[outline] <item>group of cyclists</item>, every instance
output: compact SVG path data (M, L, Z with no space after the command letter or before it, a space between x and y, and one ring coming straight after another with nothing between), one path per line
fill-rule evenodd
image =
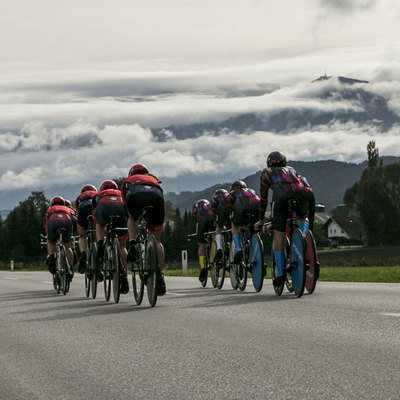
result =
M127 232L123 230L117 231L120 245L120 254L125 273L122 280L121 293L128 293L127 263L135 261L136 241L139 231L139 220L145 207L151 206L148 211L148 230L156 238L160 274L158 294L162 296L166 293L164 274L164 250L161 239L165 216L163 190L160 185L161 181L142 164L135 164L130 169L127 177L119 188L113 180L105 180L100 186L99 190L92 184L84 185L72 208L71 202L59 196L54 196L46 212L44 225L47 237L48 254L46 260L50 273L54 274L56 270L55 259L57 233L60 228L64 228L63 239L69 265L73 266L78 262L73 237L75 230L79 235L78 245L80 252L78 271L84 273L87 265L86 254L86 235L88 228L88 217L92 216L94 221L97 245L96 261L99 265L103 263L105 230L111 216L118 216L117 227L127 228ZM311 187L306 178L298 174L295 169L287 165L286 157L280 151L272 151L267 158L267 166L262 172L260 178L260 196L242 180L235 180L228 191L223 188L216 190L211 201L200 199L193 207L192 214L197 222L198 255L200 266L200 282L207 278L205 233L215 229L216 237L216 260L222 256L222 231L230 226L235 247L234 264L240 263L243 256L241 245L241 226L245 218L249 216L252 229L257 232L264 223L268 200L268 191L272 189L271 216L271 226L274 232L273 251L277 268L277 275L274 280L274 285L281 285L284 279L284 244L289 200L297 199L295 212L298 218L298 226L304 237L313 223L315 200Z
M241 245L241 226L247 216L253 232L260 230L264 222L268 201L268 191L272 189L271 216L271 223L268 228L274 231L273 250L274 256L277 267L277 274L273 283L277 286L282 285L284 278L284 243L286 231L286 223L288 216L288 200L297 199L295 212L298 219L298 225L305 238L308 228L312 229L315 210L315 198L311 187L306 178L298 174L295 169L287 165L286 157L280 151L274 151L269 154L266 161L267 167L262 172L260 178L260 197L241 180L237 180L232 183L229 192L222 188L216 190L211 200L201 199L197 201L192 210L192 215L197 222L198 248L198 253L200 268L199 280L203 282L207 276L207 269L205 265L206 255L206 244L205 233L215 229L216 252L214 260L220 259L222 255L222 233L224 229L230 228L235 246L234 263L239 264L243 256Z
M129 292L129 285L127 277L127 262L135 262L136 257L135 250L136 239L139 232L139 219L145 206L147 208L148 230L156 239L160 273L158 283L158 295L163 296L166 291L165 281L163 273L164 265L164 251L161 241L161 234L163 229L165 216L163 191L160 185L161 181L154 175L150 173L144 164L135 164L130 169L127 177L119 188L114 180L106 180L101 183L99 190L92 184L87 184L83 186L72 207L69 201L60 196L56 196L51 200L50 205L45 214L44 226L47 238L47 246L48 254L46 260L50 273L54 274L56 270L56 262L55 258L57 233L60 228L64 229L62 240L65 246L68 262L71 267L70 273L72 278L74 272L72 267L78 262L73 237L75 230L79 235L78 245L80 252L80 256L78 268L79 273L84 273L87 265L86 244L86 235L89 223L88 217L93 216L96 235L97 249L96 261L99 266L103 263L104 251L104 239L107 225L112 217L117 217L116 228L127 228L127 233L124 229L117 230L121 260L124 270L121 287L121 293L125 294ZM127 251L126 246L127 238L129 246ZM99 280L103 279L100 274Z

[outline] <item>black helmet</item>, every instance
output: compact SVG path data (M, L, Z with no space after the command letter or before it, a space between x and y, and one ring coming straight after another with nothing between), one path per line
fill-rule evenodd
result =
M230 191L237 189L244 188L246 188L247 187L245 182L241 180L236 180L238 181L234 181L231 185Z
M216 196L227 194L228 192L228 191L222 188L221 189L217 189L214 193L213 197L218 197Z
M270 167L286 167L287 163L286 157L280 152L278 151L274 151L269 154L267 160L267 166Z

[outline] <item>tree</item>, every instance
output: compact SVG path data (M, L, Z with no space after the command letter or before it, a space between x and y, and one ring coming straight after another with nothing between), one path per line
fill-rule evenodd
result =
M370 141L367 145L368 166L369 168L374 167L378 167L378 166L380 163L379 153L379 149L374 146L376 146L375 141Z

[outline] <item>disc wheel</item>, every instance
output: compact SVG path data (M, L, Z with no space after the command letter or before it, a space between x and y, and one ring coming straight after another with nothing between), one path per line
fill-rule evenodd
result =
M304 293L306 272L305 247L305 241L303 236L300 230L296 228L293 233L291 242L290 247L290 255L291 273L294 292L297 297L301 297Z
M308 293L311 294L314 292L316 286L317 276L317 271L318 265L316 247L312 232L308 229L306 237L306 258L307 262L305 287Z
M263 284L265 273L263 257L263 244L259 235L254 233L251 240L250 255L250 264L252 280L254 288L257 292L261 291Z
M156 241L153 235L151 235L148 242L147 247L147 251L146 268L148 275L146 284L148 300L151 307L154 307L157 301L158 293L159 268L158 265L157 248Z
M141 242L135 244L136 248L136 262L131 264L131 271L133 292L134 298L137 305L139 305L142 303L144 291L144 270L145 248L145 244L142 240Z

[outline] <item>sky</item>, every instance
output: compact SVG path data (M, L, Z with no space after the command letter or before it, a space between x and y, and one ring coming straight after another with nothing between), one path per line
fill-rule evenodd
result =
M44 190L49 197L61 193L72 197L71 191L86 183L100 184L102 180L126 175L131 165L138 162L144 163L165 182L167 191L202 189L209 186L218 175L229 178L242 177L263 168L268 151L281 150L292 160L332 159L350 162L362 162L366 157L366 143L375 138L381 155L400 155L399 131L396 127L384 133L351 124L334 124L297 132L290 136L262 131L244 135L229 131L214 137L206 134L196 138L176 139L172 130L165 130L165 141L157 141L153 132L168 126L223 120L248 112L272 113L289 106L314 109L357 109L357 104L338 102L325 103L314 99L310 82L321 75L346 76L371 81L371 90L386 98L391 109L400 116L400 3L396 0L221 0L72 0L66 1L42 0L0 0L0 163L0 209L9 208L32 190Z

